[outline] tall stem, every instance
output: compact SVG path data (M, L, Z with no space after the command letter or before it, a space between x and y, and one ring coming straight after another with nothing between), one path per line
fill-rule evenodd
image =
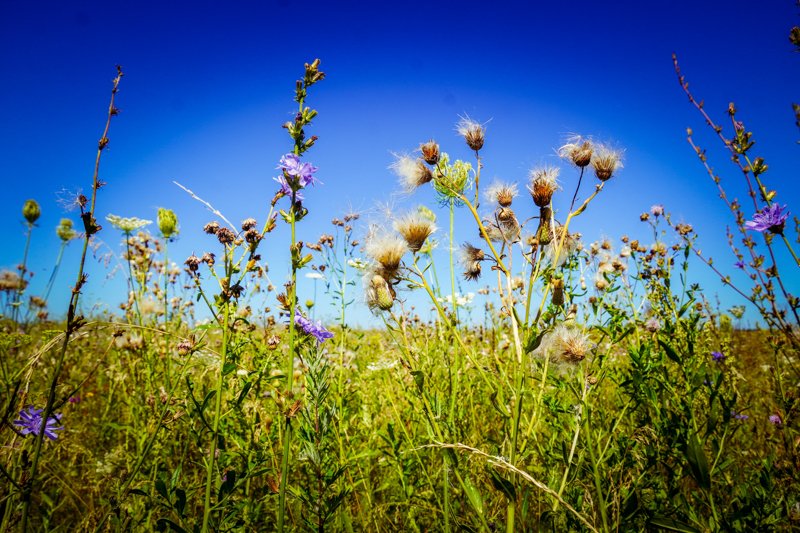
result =
M94 211L97 193L101 183L98 178L102 152L109 142L107 137L110 127L111 119L116 113L114 102L120 80L123 75L121 67L117 66L118 75L114 80L107 117L107 121L101 138L98 145L93 177L92 193L89 212L83 214L84 220L91 221L84 224L87 229L85 236L76 284L71 293L68 308L65 334L51 379L47 401L42 416L43 425L52 416L55 402L56 390L63 365L67 349L73 333L81 326L76 317L80 291L85 282L84 269L89 244L92 234L89 230L94 221ZM32 489L35 482L44 438L44 431L39 431L35 438L33 457L28 477L23 484L23 507L21 523L21 531L27 532Z
M21 305L22 295L25 290L25 278L27 271L26 267L27 265L27 258L31 239L33 224L28 222L28 228L22 264L20 270L20 277L19 286L16 292L15 299L13 303L12 320L16 323L19 317L19 312Z

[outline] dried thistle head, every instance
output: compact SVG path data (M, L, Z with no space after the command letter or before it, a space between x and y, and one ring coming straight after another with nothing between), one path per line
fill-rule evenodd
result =
M483 147L485 140L485 127L481 124L465 115L464 117L460 117L460 119L456 126L456 130L465 140L468 146L474 151L478 151Z
M423 159L426 163L430 165L434 165L438 163L440 156L440 149L438 144L433 139L427 142L420 145L420 150L422 154Z
M555 192L559 187L557 179L560 171L558 167L544 167L534 169L530 171L530 180L528 189L532 196L534 203L539 207L544 207L549 205Z
M399 155L389 168L399 177L402 188L407 192L412 192L417 188L433 180L433 175L430 169L426 166L422 160L415 159L407 155Z
M410 250L415 253L421 249L425 241L437 228L430 219L418 211L408 214L397 220L394 225L395 228L405 240Z
M379 235L373 234L367 241L365 249L367 255L377 263L379 273L386 279L389 280L395 276L399 268L403 256L408 249L406 241L398 236L394 235Z
M482 268L481 263L485 258L485 254L483 250L476 247L468 243L463 243L461 250L461 257L460 259L464 269L464 276L466 280L471 281L477 280L480 277Z
M586 168L591 162L592 156L594 152L594 148L593 144L589 139L585 139L579 136L575 136L557 150L560 157L570 162L579 168Z
M203 231L207 234L213 235L216 234L220 227L219 223L215 221L211 221L213 222L208 223L204 226Z
M552 355L556 362L567 364L576 364L583 360L590 352L592 347L588 335L579 328L568 326L562 323L553 330L551 342Z
M514 242L519 239L521 232L521 226L518 221L513 210L508 207L504 207L497 210L496 214L496 218L498 222L498 226L502 234L504 240L508 242Z
M253 218L248 218L241 222L241 229L246 232L247 231L255 228L257 224L257 221Z
M598 145L595 150L592 156L591 163L594 169L596 177L600 180L604 182L610 179L614 173L623 167L622 160L622 155L619 150L615 150L605 145Z
M518 188L516 183L505 183L496 181L486 189L485 196L492 203L496 203L501 207L508 207L512 205L513 200L518 194Z
M231 230L226 227L221 227L216 230L216 235L220 243L224 245L230 244L234 242L236 237L232 230Z

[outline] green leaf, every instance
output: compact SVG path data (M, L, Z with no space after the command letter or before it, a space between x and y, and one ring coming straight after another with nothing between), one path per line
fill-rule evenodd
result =
M169 501L169 497L165 482L161 479L157 479L155 483L155 488L159 495L161 495L165 500Z
M248 381L244 384L244 385L237 399L236 403L240 406L247 394L250 390L252 386L252 382Z
M411 372L418 390L418 393L421 394L424 392L425 378L425 374L421 371L417 370Z
M680 357L676 351L671 346L661 339L659 339L658 342L660 346L664 349L667 356L676 363L681 364L682 362Z
M648 521L648 525L662 530L679 532L684 533L700 533L699 530L690 525L675 519L669 517L657 515Z
M185 530L178 525L174 522L166 518L159 518L156 524L157 531L163 532L168 530L173 531L179 533L185 533Z
M686 456L690 466L693 477L700 487L707 490L711 488L711 480L708 462L703 448L697 437L696 433L692 433L687 444Z
M175 489L176 500L173 506L179 516L183 517L186 503L186 494L184 490L180 488Z
M503 493L510 502L516 502L516 492L513 483L499 474L494 468L487 468L488 472L493 485L495 489Z
M472 507L481 517L484 515L484 507L482 498L479 490L473 485L468 477L464 477L463 482L463 486Z

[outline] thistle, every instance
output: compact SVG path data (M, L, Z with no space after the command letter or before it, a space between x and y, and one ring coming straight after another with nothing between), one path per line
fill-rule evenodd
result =
M422 154L424 161L429 165L435 165L438 163L440 156L440 152L439 145L433 140L431 140L426 143L420 144L420 150Z
M594 150L594 147L591 141L578 136L576 136L558 149L558 155L562 158L570 162L577 167L582 169L590 165Z
M378 273L387 280L390 280L396 276L398 270L403 256L408 249L406 241L395 235L374 235L367 240L366 251L367 255L377 263L378 269Z
M460 118L460 119L456 126L456 131L462 136L469 147L476 152L482 149L485 141L485 126L471 119L467 116L465 116Z
M412 192L417 188L433 180L433 175L428 167L421 160L415 159L407 155L396 156L395 162L389 167L400 179L401 186L405 192Z
M405 240L410 250L415 253L419 251L428 237L437 229L430 219L418 211L408 214L396 221L394 225L395 228Z
M542 167L530 171L530 181L528 187L535 205L541 208L549 205L555 192L559 187L557 179L560 171L557 167Z
M594 169L596 177L603 182L608 180L619 170L624 167L621 160L621 152L612 149L604 145L598 145L592 157L591 164Z

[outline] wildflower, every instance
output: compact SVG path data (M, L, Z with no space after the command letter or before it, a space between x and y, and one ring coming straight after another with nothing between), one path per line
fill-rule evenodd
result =
M737 420L745 420L749 419L749 416L744 414L739 413L732 409L730 412L731 417Z
M76 233L73 228L73 221L67 218L63 218L60 222L56 229L56 233L59 238L65 243L75 238L77 234Z
M202 260L193 254L186 259L185 264L190 272L197 272L199 268L200 261Z
M391 279L396 274L403 256L408 248L406 241L395 235L386 235L384 236L373 236L368 241L366 245L366 253L375 261L380 265L381 274L386 280Z
M220 227L219 223L215 221L206 224L204 227L203 231L207 234L213 235L216 234Z
M213 267L215 263L215 254L210 252L205 252L200 260L201 262L206 263L209 268Z
M553 167L545 167L530 170L530 182L528 188L531 194L535 204L539 207L545 207L549 205L555 191L559 188L557 180L560 169Z
M34 199L29 199L24 203L22 211L24 217L29 224L34 224L41 214L41 210L39 205Z
M662 216L664 213L664 206L661 204L655 204L650 207L650 212L653 216L658 217Z
M734 263L735 268L739 269L744 270L746 266L745 262L741 260L739 260Z
M157 224L162 235L165 239L169 239L178 234L178 221L175 212L169 209L159 207L157 217Z
M112 225L123 232L128 235L152 223L152 221L135 217L122 217L110 214L105 217Z
M468 146L474 151L478 151L483 147L485 139L485 129L483 125L471 119L467 116L465 116L460 118L460 119L456 126L456 130L465 140Z
M24 435L31 434L38 436L41 431L47 437L52 440L57 440L57 435L53 432L65 429L63 426L57 426L61 419L61 414L54 414L48 418L43 428L43 421L42 419L43 409L36 409L32 406L28 406L27 410L23 409L19 414L19 419L12 422L21 429L20 433Z
M304 317L298 309L295 309L295 325L307 334L315 338L319 344L328 339L333 338L334 334L323 327L320 321L315 323Z
M422 154L423 158L426 163L430 165L434 165L438 163L440 156L440 152L439 145L433 140L431 140L426 143L420 144L420 150Z
M551 350L555 361L561 363L573 364L578 363L584 359L590 351L591 347L588 335L579 328L568 326L562 323L557 326L550 334L548 341L548 346Z
M604 182L610 179L614 173L623 167L621 160L621 153L606 146L600 144L593 154L591 163L594 169L597 178Z
M276 168L282 170L285 177L290 180L299 188L304 188L309 185L313 185L318 181L313 174L319 169L310 163L301 161L299 156L292 153L288 153L281 157L279 164Z
M723 353L716 351L715 351L711 353L712 360L717 363L721 363L725 361L726 357Z
M233 243L235 239L235 235L232 230L225 227L222 227L217 230L216 235L220 243L224 245Z
M465 271L464 276L466 280L471 281L477 280L481 274L481 261L485 260L485 255L484 251L467 243L463 243L461 251L461 261Z
M413 213L410 213L395 222L394 227L405 240L410 250L415 253L419 251L427 238L436 230L436 227L430 219L418 211Z
M319 272L313 271L315 272L310 272L305 274L305 278L312 279L316 280L320 279L324 280L325 276Z
M358 270L364 270L369 266L366 262L359 258L352 258L347 261L347 265L352 267Z
M591 162L594 148L590 140L581 138L580 136L576 136L567 143L558 149L558 155L564 159L573 163L576 167L583 168L587 167Z
M415 159L407 155L400 155L390 167L395 174L399 176L403 189L407 192L411 192L417 188L429 182L433 179L433 175L430 170L421 160Z
M241 228L243 231L247 231L253 229L257 226L257 221L253 218L248 218L241 222Z
M474 299L475 295L474 293L470 292L464 295L457 292L455 294L451 294L444 297L437 298L438 303L444 303L450 305L452 305L454 301L456 305L461 307L465 307L470 304L471 304Z
M505 208L511 206L513 199L518 195L518 189L515 183L510 184L499 182L495 182L486 190L485 195L490 202L495 202L500 206Z
M507 242L514 242L518 240L521 232L521 227L512 208L504 207L497 210L496 217L498 222L498 226L502 233L503 240Z
M759 212L754 215L752 221L746 221L745 224L746 229L762 232L768 231L774 234L783 234L784 227L789 213L785 205L782 208L779 204L775 203Z
M652 333L657 332L661 327L659 320L654 317L652 317L645 322L645 329Z
M768 419L770 423L776 426L780 426L783 424L782 420L778 414L771 414Z
M441 153L440 161L435 170L434 182L433 183L435 189L439 194L443 202L449 202L454 200L459 203L460 197L470 185L470 174L473 170L471 163L460 160L455 160L451 165L449 162L449 157L447 153Z

